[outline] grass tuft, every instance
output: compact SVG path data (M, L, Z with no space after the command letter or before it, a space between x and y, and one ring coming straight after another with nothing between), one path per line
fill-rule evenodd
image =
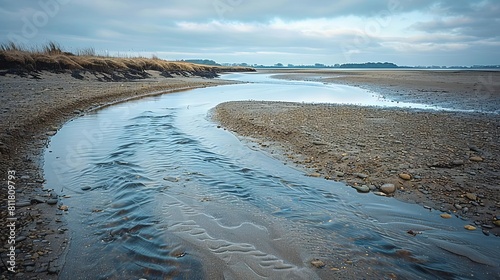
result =
M161 59L154 55L150 58L140 57L121 57L101 56L97 54L94 48L87 48L79 50L75 54L63 51L59 44L55 42L50 42L41 47L33 47L29 48L25 46L16 44L12 42L4 44L0 44L0 70L18 69L26 71L38 71L45 70L58 72L68 70L83 70L110 73L117 71L139 71L154 70L164 72L214 73L223 72L248 71L256 71L252 68L211 66L195 64L181 61L168 61Z

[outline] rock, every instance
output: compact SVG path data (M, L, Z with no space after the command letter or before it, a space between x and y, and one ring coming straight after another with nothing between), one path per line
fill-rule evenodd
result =
M475 230L476 230L476 227L475 227L471 225L465 225L464 228L468 230L472 230L470 231Z
M462 160L453 160L451 163L451 165L456 166L460 166L464 164L464 161Z
M66 211L70 208L66 205L61 205L59 208L59 210Z
M396 186L394 184L388 183L383 185L380 188L381 191L386 194L391 194L395 192L396 190Z
M454 206L457 210L461 210L462 208L462 206L458 204L455 204Z
M313 141L312 144L315 145L321 146L322 145L327 145L327 143L319 141Z
M473 145L469 145L469 149L472 151L480 153L482 152L481 149L480 149L476 146Z
M15 237L15 241L16 243L21 242L27 239L27 237L22 235L20 237L19 235L16 239Z
M41 198L37 197L31 199L31 204L45 203L46 201Z
M49 136L53 136L58 132L54 130L53 130L51 131L46 132L46 135Z
M343 177L346 175L342 172L337 172L336 175L338 177Z
M80 190L86 191L91 189L91 187L89 186L85 186L80 188L82 189Z
M354 188L359 192L363 193L367 193L371 190L370 189L367 185L360 185L362 186L357 185L355 186L351 186Z
M321 177L321 174L316 172L315 173L311 173L306 176L313 177Z
M466 195L465 195L469 200L476 201L477 199L477 195L472 193L466 193Z
M400 175L399 173L399 177L404 180L411 180L411 175L405 173L401 173Z
M54 199L56 198L47 200L47 202L46 203L50 205L54 205L58 203L58 199Z
M440 216L445 219L450 219L452 216L450 214L446 213L442 213Z
M26 202L19 202L14 205L18 208L26 207L31 205L31 202L24 201Z
M469 158L470 161L477 162L482 162L483 160L483 158L478 156L473 156Z
M315 259L311 261L311 263L314 267L319 268L323 268L325 265L326 264L322 261L317 259Z
M494 220L493 223L494 225L500 227L500 220Z

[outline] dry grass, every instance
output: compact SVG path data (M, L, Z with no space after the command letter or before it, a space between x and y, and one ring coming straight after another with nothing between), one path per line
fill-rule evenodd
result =
M238 71L256 71L252 68L234 67L226 67L201 65L179 61L168 61L160 59L155 56L148 58L140 57L130 58L102 56L96 55L94 48L89 48L79 51L75 54L63 51L57 43L51 42L41 48L37 47L26 47L17 45L11 42L11 43L0 45L0 70L16 69L28 71L40 71L45 70L49 71L84 70L111 73L115 71L138 71L153 70L165 72L182 71L192 73Z

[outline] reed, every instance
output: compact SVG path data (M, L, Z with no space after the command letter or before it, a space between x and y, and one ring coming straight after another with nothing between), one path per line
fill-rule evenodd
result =
M76 51L76 53L65 52L57 42L50 42L40 47L33 47L18 45L12 42L0 45L0 70L17 69L29 71L40 71L45 70L49 71L84 70L110 73L114 71L144 71L148 70L167 71L206 72L247 71L256 71L252 68L211 66L195 64L181 61L169 61L161 59L154 55L150 58L140 57L117 57L98 55L94 48L87 48Z

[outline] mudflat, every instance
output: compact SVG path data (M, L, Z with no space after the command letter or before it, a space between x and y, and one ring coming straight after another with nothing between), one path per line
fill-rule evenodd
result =
M274 78L298 80L307 80L348 85L363 88L380 94L392 100L432 105L447 108L461 110L494 111L500 112L500 71L460 70L353 70L349 69L341 70L319 70L295 69L282 71ZM276 72L271 70L270 73Z
M259 143L263 148L286 162L305 169L310 175L344 182L362 192L373 192L380 195L391 196L404 201L419 203L425 207L469 219L487 235L500 233L500 149L500 90L496 81L500 81L499 72L461 71L454 72L442 71L321 71L299 70L276 76L285 79L310 80L359 86L386 95L389 99L434 105L461 110L473 110L473 112L424 110L368 107L338 105L248 101L223 103L217 106L213 117L225 128ZM481 80L490 82L480 86Z
M0 222L2 232L0 236L2 243L7 245L0 250L3 257L9 252L10 246L7 239L10 235L7 218L17 218L13 238L15 238L15 275L20 279L55 279L64 262L64 253L70 238L65 227L64 212L67 210L52 190L56 187L45 185L43 175L43 151L47 144L50 136L55 134L60 126L65 122L93 110L123 101L182 90L232 83L227 81L202 78L197 76L172 75L168 77L162 76L160 71L147 71L148 79L136 79L125 81L106 81L106 74L86 72L75 78L70 72L57 74L45 71L38 72L33 75L6 74L0 77L0 163L2 186L7 186L9 171L16 176L9 184L15 186L15 216L10 216L7 210L8 200L7 191L1 191L2 208ZM3 266L2 275L9 278L14 275Z

